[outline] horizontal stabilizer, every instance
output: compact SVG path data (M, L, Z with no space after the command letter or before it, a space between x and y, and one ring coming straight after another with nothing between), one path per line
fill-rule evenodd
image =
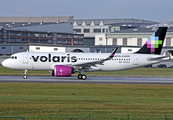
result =
M164 58L169 58L169 56L162 56L158 57L149 58L147 59L151 61L155 61L162 60Z

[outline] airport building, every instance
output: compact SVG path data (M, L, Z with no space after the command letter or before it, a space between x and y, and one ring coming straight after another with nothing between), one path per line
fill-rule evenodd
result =
M113 51L112 50L112 49L118 46L119 48L117 52L122 53L132 53L138 51L141 46L145 44L149 37L154 33L160 23L157 22L147 20L137 19L130 18L132 19L126 19L122 18L124 19L74 19L73 27L75 32L79 34L84 34L84 43L85 45L89 45L90 49L91 52L98 51L105 53ZM166 51L172 49L173 45L173 27L169 27L165 40L163 49L162 54ZM164 25L169 26L173 24L173 22L169 22ZM86 41L90 41L90 44L86 43Z
M145 44L145 43L154 32L156 29L156 27L141 27L137 28L129 29L117 32L111 33L102 34L98 35L95 36L95 45L110 45L127 46L141 46ZM167 47L173 47L173 27L169 27L169 28L166 35L164 45L162 46Z
M147 26L151 25L160 24L157 22L151 21L139 19L132 19L134 18L128 19L123 18L121 19L74 19L73 26L75 32L79 34L84 34L84 44L88 46L91 46L98 45L97 40L95 42L95 36L98 35L103 34L114 33L125 30L132 28L137 28L143 26ZM104 45L106 44L101 44Z
M5 43L10 43L25 44L29 43L36 44L44 44L63 45L82 45L85 43L83 42L84 38L83 34L74 34L73 31L73 16L64 16L62 17L56 16L54 17L0 17L0 43L4 44Z
M63 52L70 52L76 49L80 48L81 51L86 52L99 52L106 53L111 52L114 47L119 47L117 52L122 53L132 53L138 50L147 40L153 33L156 29L155 25L160 23L157 22L139 19L105 19L73 19L73 16L63 16L65 17L57 16L52 17L48 16L46 17L0 17L0 54L2 55L4 54L9 55L18 52L26 51L37 52L46 51L44 50L55 52L62 52L60 47L65 47ZM168 48L170 49L173 45L173 29L170 27L168 31L164 45L164 48ZM171 22L167 23L171 25Z
M75 45L71 46L67 45L55 45L51 44L53 45L47 44L13 44L9 43L7 44L0 44L0 55L9 55L20 52L27 52L25 51L32 52L90 52L90 51L89 47Z

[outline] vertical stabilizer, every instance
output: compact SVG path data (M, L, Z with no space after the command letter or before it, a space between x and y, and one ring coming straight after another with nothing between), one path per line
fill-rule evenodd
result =
M157 30L149 39L142 47L139 51L135 52L137 53L144 54L156 54L160 55L163 45L165 37L167 31L167 27L159 27Z

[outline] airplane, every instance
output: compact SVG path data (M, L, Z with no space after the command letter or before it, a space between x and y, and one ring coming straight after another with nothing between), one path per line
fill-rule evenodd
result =
M116 52L118 48L116 48L111 52L113 53L73 53L69 52L69 53L65 52L61 53L49 52L22 52L11 55L8 59L4 60L2 63L3 66L8 68L15 69L24 70L24 74L23 78L26 79L27 77L27 71L30 70L46 70L51 71L51 75L53 76L60 77L67 77L76 72L78 72L78 79L82 79L84 80L88 77L83 73L85 72L96 71L115 71L124 70L141 67L164 61L170 60L171 58L170 56L164 55L160 55L164 41L167 30L167 27L159 27L156 31L148 40L137 52L133 53L116 53Z

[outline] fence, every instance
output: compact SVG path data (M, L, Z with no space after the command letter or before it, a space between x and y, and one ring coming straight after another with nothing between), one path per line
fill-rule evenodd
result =
M26 117L0 117L0 120L171 120L173 119L173 115L124 115L108 114L51 114L47 116L46 116L28 117L30 116Z

